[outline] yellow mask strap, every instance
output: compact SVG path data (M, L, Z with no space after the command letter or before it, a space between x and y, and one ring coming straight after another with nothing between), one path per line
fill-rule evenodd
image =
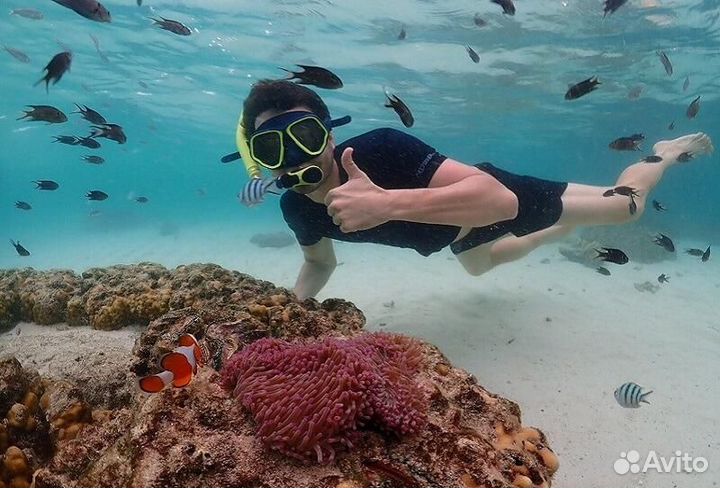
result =
M248 144L248 141L244 127L242 123L243 117L243 113L241 112L236 129L236 144L239 154L240 154L248 175L252 179L260 179L262 176L262 172L260 167L251 156Z

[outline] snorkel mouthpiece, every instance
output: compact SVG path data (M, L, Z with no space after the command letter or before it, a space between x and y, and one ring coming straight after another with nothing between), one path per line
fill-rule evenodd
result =
M301 186L316 184L321 181L324 175L322 169L316 165L312 165L297 171L289 172L280 176L277 180L277 186L282 189L289 189Z

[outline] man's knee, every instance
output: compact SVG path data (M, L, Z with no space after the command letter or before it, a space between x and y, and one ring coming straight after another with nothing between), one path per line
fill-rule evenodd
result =
M466 272L472 276L479 276L491 270L494 266L490 256L489 249L480 252L477 249L469 251L467 255L460 255L456 256Z

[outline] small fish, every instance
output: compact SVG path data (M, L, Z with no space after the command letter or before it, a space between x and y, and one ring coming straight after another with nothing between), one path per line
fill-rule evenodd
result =
M402 26L399 34L398 35L398 40L405 40L406 38L407 33L406 32L405 26Z
M637 205L635 201L633 196L631 194L630 198L630 202L628 205L630 215L634 215L637 211Z
M10 243L14 246L17 252L20 256L29 256L30 252L25 248L21 245L19 241L14 241L10 238Z
M238 196L244 205L250 207L260 204L264 201L264 198L267 193L279 194L277 191L277 178L267 178L263 179L257 178L253 178L246 183Z
M50 123L63 123L68 120L66 115L60 110L52 106L42 105L26 105L32 108L32 110L25 110L25 115L15 120L19 120L28 119L32 121L44 121Z
M640 150L639 144L644 140L644 135L640 133L637 133L630 136L622 137L616 139L609 144L609 148L620 151L633 151Z
M178 388L186 387L196 374L198 366L203 367L209 356L207 349L201 346L195 337L191 334L182 334L178 340L179 347L164 355L160 360L160 367L164 370L157 374L144 377L139 380L139 388L146 393L156 393L161 391L169 385Z
M343 83L338 76L325 68L314 66L301 65L297 65L304 70L301 72L296 72L288 70L284 68L278 68L293 75L285 79L291 80L298 79L297 84L312 85L320 88L331 89L338 89L343 87Z
M481 28L487 26L488 22L483 19L479 13L475 13L473 21L476 26Z
M77 144L92 149L97 149L101 147L101 144L91 137L83 137L77 138L78 140Z
M675 126L675 122L673 121L669 124L668 129L669 130L673 130Z
M606 268L601 266L597 268L596 267L596 272L598 272L598 273L606 276L610 276L611 274L610 270L609 270Z
M120 144L126 143L127 139L122 127L116 124L105 123L100 126L92 126L93 130L90 136L94 138L98 137L102 137L110 139L115 141Z
M62 144L73 145L78 145L79 143L79 138L72 136L61 135L59 136L53 136L55 140L52 142L58 142Z
M98 190L91 190L86 194L86 198L90 200L97 201L101 201L106 200L109 196L108 194L102 191Z
M619 186L608 190L603 193L603 197L608 197L612 196L616 194L618 195L634 197L635 196L639 196L636 189L628 186Z
M393 108L394 110L400 118L404 126L408 128L412 127L414 123L414 118L410 110L404 102L395 95L391 95L386 92L386 96L388 100L384 106L388 108Z
M649 155L651 156L647 156L641 160L641 162L650 163L657 163L662 161L662 157L655 155Z
M36 184L36 189L43 190L53 191L58 189L59 188L59 184L51 180L37 180L32 182Z
M652 200L652 204L655 210L659 212L663 211L667 211L667 208L663 206L660 202L654 199Z
M61 80L65 72L70 70L72 59L72 54L66 51L57 54L54 56L44 69L48 72L39 80L33 85L35 86L43 81L46 83L46 92L48 92L49 83L52 79L53 85Z
M90 155L83 155L82 158L85 161L91 164L99 165L104 163L105 162L104 158L100 156Z
M94 124L102 125L107 123L106 119L100 114L84 105L80 105L76 103L75 105L79 110L71 113L81 113L82 118Z
M605 0L604 11L603 19L609 13L611 14L618 10L619 8L627 2L627 0Z
M598 81L597 76L594 76L578 83L574 85L571 85L565 95L565 100L573 100L581 97L597 89L597 86L602 83Z
M72 10L84 17L91 20L99 22L111 22L111 17L110 13L101 3L96 0L52 0L56 3Z
M14 48L7 46L3 46L4 49L17 60L23 63L28 63L30 62L30 58L23 52L15 48Z
M690 84L690 80L689 76L686 76L685 80L683 84L683 91L687 91L687 88L688 90Z
M702 249L692 248L687 248L689 249L685 249L685 253L690 255L693 256L699 257L703 255L704 251Z
M661 51L657 51L656 53L659 57L662 64L666 72L669 76L673 74L673 68L671 63L668 57L665 52Z
M44 15L38 10L31 8L20 8L16 9L10 10L10 14L34 20L40 20L44 18Z
M15 206L15 207L19 209L28 211L32 209L32 207L29 203L22 201L16 201Z
M677 156L677 161L682 162L687 162L693 159L695 155L691 152L684 152Z
M703 262L707 262L709 259L710 258L711 246L709 245L702 255L701 257L701 261Z
M628 256L620 249L612 248L604 248L596 249L595 250L598 254L597 258L607 262L611 262L619 265L626 264L629 260Z
M614 392L614 397L621 406L627 408L639 408L641 402L649 404L649 403L645 398L654 391L643 392L641 387L635 383L631 382L628 382L617 388Z
M658 282L661 283L669 283L669 276L663 273L664 274L659 275L657 279Z
M143 89L147 89L149 88L147 84L144 82L140 80L138 82L139 86L143 88Z
M663 247L666 251L671 252L675 252L675 248L674 244L671 239L667 236L661 233L660 233L654 237L653 242L661 247Z
M152 20L162 29L169 31L175 34L183 36L187 36L191 35L191 30L186 26L178 21L167 19L160 17L160 20L153 18L149 18Z
M479 63L480 59L480 58L476 51L471 48L470 46L466 46L466 49L469 56L474 63Z
M100 50L99 42L97 38L92 34L89 34L95 46L96 50L96 51L101 59L105 62L109 62L110 61L108 57Z
M701 96L697 96L690 104L686 110L686 114L689 119L693 119L698 113L700 109L700 103L699 103Z
M503 9L503 14L514 16L516 12L516 9L514 5L512 0L491 0L491 2L500 5Z
M634 100L639 98L644 88L643 85L637 85L629 90L628 95L627 94L628 99Z
M143 204L146 203L148 203L149 199L147 197L143 196L139 196L134 199L135 202Z

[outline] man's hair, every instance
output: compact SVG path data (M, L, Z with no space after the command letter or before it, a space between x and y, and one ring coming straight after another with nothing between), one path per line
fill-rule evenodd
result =
M243 124L249 136L255 129L255 118L266 110L286 111L299 106L304 106L308 108L322 120L329 118L329 110L321 98L311 89L287 80L260 80L254 84L243 105Z

